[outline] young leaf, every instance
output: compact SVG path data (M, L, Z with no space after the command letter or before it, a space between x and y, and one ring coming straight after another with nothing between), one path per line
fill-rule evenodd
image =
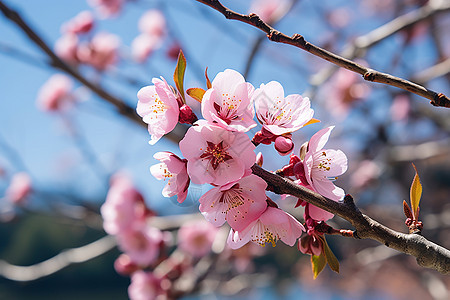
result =
M312 272L313 270L314 279L316 279L319 274L324 268L326 264L326 259L324 255L322 254L318 256L312 255L311 258Z
M205 71L205 75L206 79L207 87L209 90L212 86L212 85L208 76L207 72L208 68L206 67Z
M320 120L313 118L312 119L303 125L304 126L305 126L316 123L321 122Z
M403 207L404 213L406 217L411 219L412 221L413 217L411 210L409 206L405 200L403 200Z
M205 94L205 90L204 90L201 88L190 88L186 90L186 93L190 96L196 100L201 103L202 101L203 95Z
M330 266L331 269L337 273L339 273L339 262L338 260L328 245L326 241L325 236L324 236L321 238L323 243L323 253L325 256L329 266Z
M185 103L184 86L184 78L186 66L186 60L184 55L182 51L180 50L177 63L174 74L174 81L179 92L183 100L183 103Z
M419 204L422 192L422 185L421 185L419 176L416 168L414 164L412 164L415 170L415 175L413 181L411 185L410 194L411 206L413 217L414 220L418 220L419 206Z

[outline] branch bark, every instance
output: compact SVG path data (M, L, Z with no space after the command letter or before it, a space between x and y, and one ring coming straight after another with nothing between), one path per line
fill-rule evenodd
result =
M343 202L336 202L326 198L317 193L296 184L292 181L275 174L267 171L255 164L252 168L253 173L265 180L268 184L268 189L278 194L290 194L316 206L337 215L351 223L356 228L356 238L371 239L377 241L389 247L409 255L415 256L417 261L420 266L436 270L443 274L450 274L450 251L428 240L423 236L416 234L406 234L398 232L381 224L360 212L350 195L346 196Z
M292 45L330 62L338 66L362 75L365 80L375 82L381 83L397 87L411 92L428 99L433 106L438 106L450 108L450 98L443 94L435 92L420 85L404 79L385 73L380 72L363 66L343 57L328 51L306 41L302 35L296 34L290 37L276 30L268 24L263 21L255 14L246 15L237 13L227 8L218 0L195 0L211 7L224 15L228 19L236 20L250 25L266 33L269 40L276 42ZM450 4L442 1L439 9L445 10L450 8Z

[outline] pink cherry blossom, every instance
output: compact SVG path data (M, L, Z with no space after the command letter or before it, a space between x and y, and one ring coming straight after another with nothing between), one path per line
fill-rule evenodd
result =
M131 277L131 283L128 289L128 295L131 300L143 300L156 299L160 296L162 296L161 300L162 299L167 299L164 297L165 293L161 287L161 279L157 278L153 273L141 271L136 271Z
M204 220L195 220L182 225L178 232L178 245L180 249L187 253L195 257L201 257L209 253L218 231L218 228L217 228L208 222Z
M122 274L120 275L128 276L135 272L135 271L139 270L139 266L135 264L127 254L122 253L114 262L114 267L117 273Z
M162 192L164 197L171 197L177 195L177 200L180 204L186 199L188 191L190 180L187 173L187 159L181 159L173 153L169 152L157 152L153 157L162 162L150 168L150 171L153 176L159 180L164 180L168 179L168 181Z
M153 35L143 34L138 35L133 41L131 45L132 56L137 62L142 63L156 50L161 47L161 39Z
M220 72L214 79L212 83L212 88L207 90L203 97L202 104L202 115L207 121L212 122L216 125L234 131L246 132L257 125L253 120L255 114L251 98L254 91L254 87L250 83L246 82L243 76L238 72L227 68L224 72Z
M71 92L73 84L71 79L65 75L61 74L55 74L42 86L38 93L37 100L37 105L41 110L46 111L57 111L62 109L74 100Z
M134 227L136 223L143 223L148 216L152 213L146 206L143 198L139 191L137 191L132 182L126 176L118 176L120 177L115 177L108 192L105 202L101 207L100 211L104 221L103 225L104 229L108 234L115 235Z
M115 16L122 10L122 6L124 2L124 0L87 0L88 4L96 9L102 18L107 18Z
M54 48L56 54L63 60L68 63L75 64L79 63L78 57L77 54L79 41L77 36L75 34L67 33L68 34L63 34L56 42Z
M334 185L330 179L335 179L347 171L347 157L341 150L323 149L334 126L332 126L321 130L314 135L310 140L308 144L308 149L305 155L303 162L296 163L294 167L294 173L298 179L297 183L311 189L328 198L335 201L342 200L345 195L344 190ZM311 217L316 220L327 220L334 215L319 208L311 205L310 210Z
M266 182L258 176L252 174L244 177L238 181L230 183L224 186L213 188L206 193L199 199L200 205L199 209L207 220L216 226L222 226L226 220L232 228L237 231L241 231L260 216L265 211L267 206L265 190L267 186Z
M161 38L166 34L167 27L165 18L162 12L158 10L150 10L143 14L139 21L138 26L139 30L143 33L153 36Z
M284 90L281 84L275 81L272 81L267 84L263 84L254 92L253 97L255 103L256 115L258 119L265 129L275 135L280 135L293 132L299 129L312 119L314 112L310 107L310 102L308 98L303 98L301 95L295 94L284 96Z
M32 189L30 176L24 172L15 174L12 178L11 181L5 193L7 199L12 203L18 205L23 205L31 192Z
M208 183L218 185L224 185L230 182L238 180L244 176L245 171L249 169L255 163L256 155L254 151L255 147L245 133L236 132L232 132L220 127L209 124L204 120L200 120L193 126L189 128L185 136L179 143L180 149L184 156L188 161L187 169L192 182L199 184Z
M64 33L79 34L88 33L93 28L94 24L94 18L93 14L89 11L82 11L72 19L65 23L61 26L61 31Z
M147 266L154 262L159 255L159 250L163 240L163 235L160 230L145 223L135 223L133 227L122 231L117 236L118 244L120 249L130 257L131 261L141 266Z
M177 99L177 95L175 95L172 88L167 83L163 77L161 79L153 78L152 82L154 85L141 88L138 93L137 96L139 100L137 106L137 113L142 117L144 122L148 124L148 130L151 136L151 141L148 142L152 145L155 144L162 136L174 129L178 122L179 116L179 105Z
M77 56L79 60L83 63L88 64L100 71L103 71L118 61L118 49L120 45L120 39L116 35L104 32L100 32L95 35L89 43L80 44L77 52Z
M273 247L279 239L288 245L292 247L305 229L302 224L289 214L278 208L268 206L267 208L259 218L248 225L244 230L240 231L231 230L227 242L232 249L236 249L241 247L250 241L254 242L264 247L266 243L271 243Z
M284 15L285 15L290 6L290 1L284 0L253 0L253 1L249 10L250 13L254 13L258 15L262 20L268 23L272 23L277 21Z

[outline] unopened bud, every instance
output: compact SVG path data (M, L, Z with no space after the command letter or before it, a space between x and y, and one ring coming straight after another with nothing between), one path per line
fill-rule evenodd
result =
M275 140L275 148L278 152L279 154L283 156L287 155L292 151L294 147L294 143L293 143L291 138L283 136L278 136Z
M263 156L261 152L259 152L256 157L256 164L261 167L262 167L263 163Z
M183 124L185 123L187 124L191 124L191 125L199 119L197 117L189 106L185 104L184 104L178 109L180 110L179 117L179 122Z

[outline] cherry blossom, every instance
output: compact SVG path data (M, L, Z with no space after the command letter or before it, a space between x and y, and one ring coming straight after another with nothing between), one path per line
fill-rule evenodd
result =
M279 239L288 245L292 247L305 229L302 224L289 214L278 208L268 206L267 208L260 217L251 223L244 229L241 231L236 231L232 228L230 231L227 242L232 249L236 249L241 247L250 241L254 242L264 247L266 243L271 243L273 247Z
M159 229L149 226L145 223L134 223L134 227L121 231L117 236L119 248L129 256L132 262L142 266L147 266L154 262L159 255L159 249L163 241L163 234Z
M177 95L175 95L172 88L167 83L162 76L161 79L153 78L152 82L154 85L144 87L140 89L137 95L139 100L137 106L137 113L142 117L144 122L148 124L148 130L151 136L151 140L148 142L152 145L156 143L162 136L174 129L178 122L179 114L179 105L177 101Z
M101 17L103 18L107 18L115 16L122 10L122 6L124 2L124 0L87 0L88 4L96 9Z
M72 19L65 23L61 26L61 31L64 33L77 34L81 34L90 32L94 25L94 18L93 14L89 11L82 11Z
M272 81L267 84L263 84L254 92L253 97L255 104L257 118L266 130L275 135L281 135L293 132L299 129L312 119L314 112L310 107L310 102L308 98L303 98L301 95L295 94L284 96L284 90L281 84L275 81Z
M166 33L167 27L165 18L162 12L158 10L149 10L141 16L138 25L139 30L143 33L153 36L163 38Z
M173 153L167 152L157 152L153 157L161 162L161 163L154 165L150 168L150 171L153 176L159 180L164 180L168 179L168 181L162 192L164 197L171 197L177 195L177 200L180 204L186 199L188 191L190 180L187 173L187 159L181 159Z
M37 105L41 110L46 111L56 111L61 109L67 106L73 99L71 92L73 84L71 79L65 75L61 74L55 74L42 86L38 93L37 100Z
M238 181L230 183L224 186L214 188L207 192L199 199L200 205L199 209L207 220L216 226L222 226L226 220L232 228L237 231L241 231L260 216L265 211L267 206L265 190L267 186L266 182L258 176L252 174L244 177Z
M12 203L18 205L23 205L31 192L32 189L30 176L24 172L15 174L12 178L11 181L5 193L7 199Z
M178 245L180 249L189 254L195 257L201 257L209 253L216 236L218 229L214 226L208 222L204 220L196 220L183 224L178 231Z
M104 221L103 226L105 231L109 234L115 235L134 227L136 223L144 223L147 216L151 215L151 213L145 204L143 197L136 189L128 178L124 176L116 176L113 181L107 195L105 202L101 207L100 211Z
M257 14L262 20L268 23L272 23L277 21L284 15L285 15L290 6L289 1L285 0L254 0L251 5L249 12Z
M250 83L246 82L243 76L238 72L227 68L225 71L217 74L212 83L212 88L208 89L204 95L202 101L202 115L207 121L212 122L216 125L225 128L229 130L245 132L256 126L256 124L253 120L255 114L251 99L254 91L254 87Z
M78 49L79 41L78 37L74 34L69 33L67 34L63 34L56 42L54 48L56 54L63 60L68 63L75 64L79 63L78 57L77 54Z
M161 287L161 279L157 278L153 273L141 271L136 271L131 277L131 283L128 289L128 295L131 300L140 300L157 299L157 297L165 295L165 293Z
M77 52L77 58L83 63L91 65L99 71L103 71L118 61L118 49L120 45L120 39L116 35L104 32L100 32L95 35L89 43L83 43L79 45Z
M245 133L236 132L232 132L218 126L209 124L204 120L200 120L193 126L189 128L185 136L179 143L180 149L184 157L188 160L187 169L192 182L199 184L208 183L218 185L224 185L230 182L240 179L249 168L254 164L256 157L254 151L255 147Z
M114 267L117 273L122 274L120 275L128 276L135 272L135 271L139 270L139 266L135 264L127 254L122 253L114 262Z
M160 48L161 44L161 40L157 37L152 35L144 34L139 34L132 42L131 47L132 55L135 60L140 63L144 62L156 49Z

